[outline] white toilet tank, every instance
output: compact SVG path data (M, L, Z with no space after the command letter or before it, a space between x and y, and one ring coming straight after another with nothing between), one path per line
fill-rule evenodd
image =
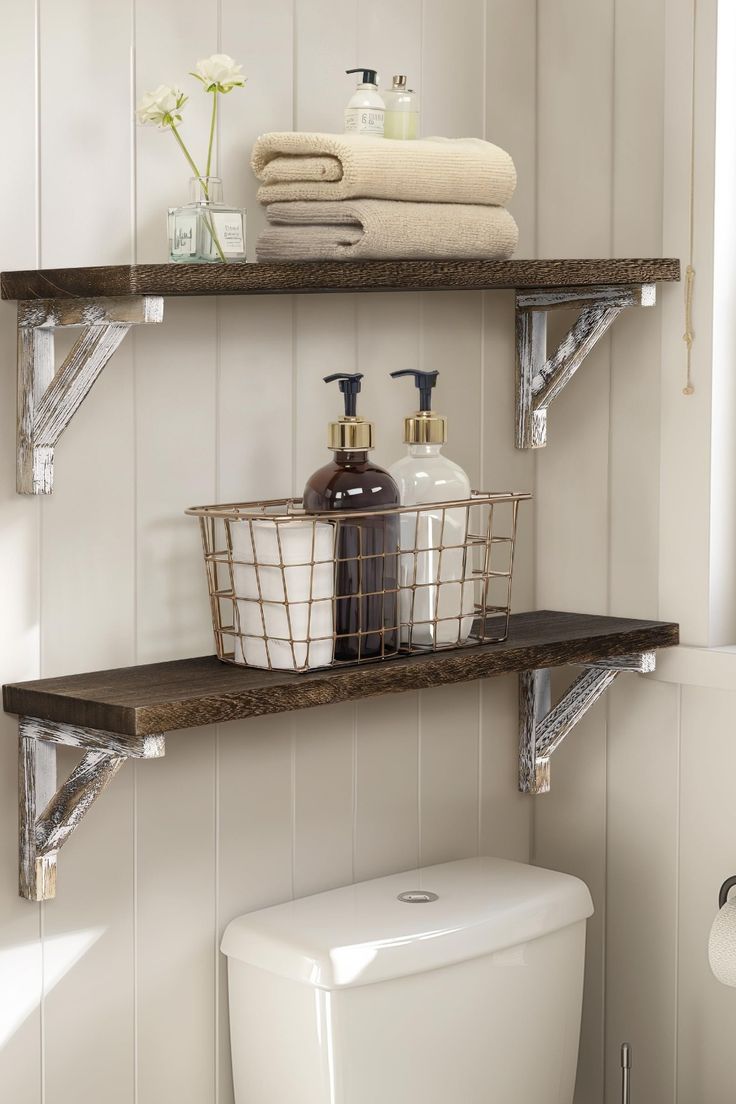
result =
M501 859L479 858L447 863L361 883L244 915L230 922L221 946L228 958L231 1041L236 1104L572 1104L581 1018L586 918L594 911L588 888L575 877Z

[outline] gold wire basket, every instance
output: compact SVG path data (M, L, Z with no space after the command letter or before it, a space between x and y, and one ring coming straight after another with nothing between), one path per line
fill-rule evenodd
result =
M408 654L504 641L508 634L513 568L519 503L532 498L528 493L473 493L467 500L366 511L307 513L296 499L195 507L185 512L200 519L217 655L222 661L250 667L299 671L373 661Z

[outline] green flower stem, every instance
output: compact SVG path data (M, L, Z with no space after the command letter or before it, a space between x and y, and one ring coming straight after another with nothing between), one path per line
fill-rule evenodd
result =
M217 117L218 91L216 87L213 93L213 103L207 160L206 171L206 176L210 178Z
M197 179L201 180L205 196L209 199L207 188L202 178L202 175L191 156L175 124L171 123L170 128L182 151Z
M210 200L208 186L191 156L174 123L171 123L170 128L183 153L194 173L196 178L200 181L206 200ZM223 263L227 263L225 256L215 229L213 220L208 220L208 215L203 215L206 224L221 260Z

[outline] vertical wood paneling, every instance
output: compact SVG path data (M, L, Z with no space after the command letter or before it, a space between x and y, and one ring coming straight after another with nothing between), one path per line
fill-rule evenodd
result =
M485 137L511 152L518 172L517 189L510 206L520 228L518 256L534 256L536 251L536 56L537 4L531 0L490 0L486 5L485 72ZM480 767L479 852L528 862L530 857L533 802L518 792L518 690L516 677L481 681L479 693ZM483 297L482 320L482 404L481 481L484 490L535 489L535 454L514 449L513 435L514 413L514 300L512 294L488 294ZM531 503L520 512L512 601L515 611L534 608L534 507Z
M608 256L611 252L613 65L614 0L565 0L555 5L538 4L537 133L538 137L537 240L539 256ZM550 410L549 444L537 460L536 513L537 603L539 607L605 611L608 603L608 466L610 351L603 342ZM587 1102L603 1096L605 857L605 709L605 702L592 711L554 757L552 792L535 805L535 861L580 875L591 888L597 912L588 925L584 1013L576 1101Z
M17 725L14 718L2 714L0 721L0 954L4 979L0 1001L3 1028L0 1040L0 1083L4 1095L20 1104L40 1104L42 1095L42 958L39 931L41 909L17 897ZM7 303L0 308L0 438L4 443L0 468L0 557L4 573L0 638L0 669L4 681L15 678L33 678L39 675L39 524L40 504L15 495L15 304ZM13 150L14 173L4 173L0 182L0 258L3 268L34 266L37 262L36 219L36 98L30 75L35 54L35 19L32 5L14 5L3 13L3 32L0 36L0 64L9 87L25 89L12 110L0 112L0 142L4 150Z
M293 891L293 863L292 718L276 717L224 726L216 737L217 837L215 942L216 982L216 1103L230 1104L232 1095L226 960L218 948L224 926L238 914L287 899ZM229 501L282 497L293 490L293 302L276 296L259 300L223 299L218 304L219 369L217 395L217 500ZM242 63L249 82L244 91L228 96L220 125L222 147L219 164L228 198L247 205L247 245L249 258L254 258L256 236L266 220L256 200L257 183L249 167L250 149L259 132L292 129L294 99L293 0L279 0L266 6L225 1L221 5L221 48Z
M231 1102L225 973L216 949L225 923L241 911L395 869L482 852L527 858L533 808L536 861L581 874L594 892L578 1100L603 1099L603 922L607 912L608 1092L616 1100L616 1047L626 1033L637 1047L637 1090L654 1104L673 1099L676 688L621 678L612 698L606 775L605 704L597 707L554 758L552 795L533 803L515 792L516 680L502 679L305 713L174 736L164 760L126 767L60 859L60 898L46 909L45 1102L132 1101L137 1073L137 1104ZM43 504L43 555L36 544L39 503L14 498L11 445L0 478L0 546L12 585L3 603L3 679L34 676L42 616L45 672L208 652L211 635L197 530L181 511L192 502L300 492L306 475L329 458L323 432L341 404L320 376L342 368L366 372L364 412L377 420L379 463L401 455L401 418L412 407L407 384L391 384L386 373L397 365L440 368L438 406L450 418L449 454L487 487L536 487L537 536L530 509L522 522L514 604L651 614L657 585L658 328L649 311L618 321L611 346L598 349L550 413L550 446L536 457L513 449L513 316L511 296L438 295L167 303L165 326L138 332L116 356L58 450L56 496ZM129 259L134 206L138 260L166 258L165 207L185 200L189 172L169 135L138 129L135 204L131 201L130 47L138 94L162 81L181 81L190 94L184 134L203 150L209 102L187 74L194 61L219 47L241 60L250 83L223 103L221 168L228 198L249 206L249 253L261 222L247 161L253 136L269 129L342 129L342 111L355 82L343 70L359 62L378 67L384 88L393 72L405 71L420 90L424 133L483 134L512 151L521 177L513 208L521 226L521 255L658 254L662 130L687 118L688 64L663 120L662 55L691 16L691 3L568 0L552 5L515 0L410 0L397 7L388 0L142 3L40 0L43 263L101 263ZM680 1099L730 1100L731 1000L707 974L704 948L719 883L733 868L727 823L731 694L684 690L680 891ZM34 101L28 94L0 118L0 137L18 169L2 180L2 268L34 265ZM2 952L28 944L33 972L23 989L41 993L39 910L16 899L13 723L5 719L2 783ZM16 1104L41 1104L41 1014L32 1001L0 1054L2 1092ZM0 51L10 86L25 87L35 46L33 13L27 4L5 18ZM10 307L0 315L7 442L12 439L14 325ZM676 556L663 552L663 601L679 606ZM665 395L663 458L686 423ZM668 289L663 320L679 339L679 289ZM663 484L667 509L681 509L682 491L668 468ZM85 954L64 964L63 940L79 936ZM79 1089L80 1041L95 1049ZM94 461L105 449L116 456L113 474ZM681 220L673 208L666 217L669 237Z
M294 896L301 897L349 883L353 880L354 779L355 773L355 708L352 703L310 710L306 713L304 725L300 722L294 752Z
M422 131L425 136L438 135L456 137L484 134L484 98L485 5L482 0L457 0L451 6L441 0L423 0L421 109L422 113Z
M216 916L215 729L187 732L169 742L166 756L150 771L148 762L137 766L137 1104L152 1104L168 1097L186 1104L205 1104L214 1100L216 1081ZM202 654L211 650L211 630L197 526L182 514L187 505L212 501L216 493L218 336L216 301L203 299L192 303L168 301L164 326L136 335L137 655L140 662L164 656ZM196 60L218 49L220 7L215 0L136 4L135 69L138 95L161 82L181 83L190 96L182 132L198 159L204 158L211 101L188 73ZM136 129L138 260L163 260L166 256L166 207L185 201L189 171L171 136L150 128Z
M481 723L480 818L479 845L480 853L527 862L531 859L531 833L533 800L518 791L518 681L516 675L481 682Z
M682 693L679 896L677 904L679 914L677 1076L677 1101L701 1100L714 1104L726 1104L733 1096L733 1041L736 1034L736 1007L733 990L720 985L710 973L707 956L708 934L717 910L717 893L724 879L735 872L736 812L733 799L733 780L736 769L736 745L733 739L734 692L683 686Z
M621 676L611 690L607 775L608 833L607 841L606 1004L607 1099L617 1101L620 1090L619 1052L623 1040L632 1043L636 1072L636 1093L649 1104L671 1104L674 1098L676 997L677 835L679 688L634 676Z
M531 450L516 450L514 443L515 404L514 361L515 355L514 332L514 293L489 293L484 296L483 315L483 426L481 444L483 489L490 491L514 490L535 492L535 453ZM534 500L521 505L518 517L518 538L515 552L512 602L515 613L535 608L535 519L537 504Z
M232 1094L226 967L226 959L219 953L219 942L225 927L235 916L289 899L292 893L292 726L280 716L266 718L224 726L219 736L218 809L217 909L219 922L216 928L216 957L218 973L217 1088L216 1104L231 1104Z
M131 149L129 144L131 99L130 86L131 0L107 0L102 21L96 0L70 0L61 5L52 0L39 0L40 25L41 171L41 215L44 266L111 264L130 261L130 220Z
M665 24L665 45L663 247L667 255L683 257L683 265L689 264L691 228L697 284L693 300L693 329L699 335L691 350L695 392L684 397L686 361L682 286L669 288L661 295L662 352L661 398L660 511L662 532L679 532L679 540L661 541L659 568L659 615L666 619L675 610L684 642L704 646L711 645L709 600L710 508L710 449L713 262L712 237L712 199L715 188L714 172L715 38L717 0L699 0L696 11L695 0L668 0ZM689 502L688 526L679 526L683 501Z
M633 1044L637 1092L653 1104L669 1104L674 1098L676 995L677 863L678 771L678 689L639 678L621 678L611 691L608 733L607 794L606 1003L606 1099L619 1099L619 1048L624 1038ZM661 323L648 309L625 312L612 331L610 433L610 613L657 616L659 594L659 424L661 349ZM638 3L616 0L613 159L613 243L614 255L662 255L665 5L661 0Z
M296 55L294 128L301 131L343 132L344 107L355 88L355 75L347 76L344 70L371 63L356 59L358 48L358 0L300 0L294 6Z
M247 252L249 260L255 260L255 241L266 220L256 199L258 184L250 168L250 150L257 136L266 132L292 129L294 86L293 0L269 0L268 4L245 4L232 0L221 0L221 48L243 65L247 80L245 89L228 95L221 104L219 172L223 179L226 202L247 206Z
M46 676L125 665L135 660L135 608L135 423L132 339L129 335L73 420L55 453L55 493L42 503L43 519L42 571L44 576L42 642L43 671ZM91 457L115 456L115 465L90 462Z
M215 786L213 729L194 729L170 736L165 757L137 765L138 846L137 851L137 1098L140 1104L157 1104L170 1098L181 1104L208 1104L215 1099L215 960L213 950L215 906Z
M103 1100L112 1104L129 1104L134 1094L134 938L133 767L128 763L116 777L115 782L85 818L83 827L61 854L58 861L59 896L45 911L44 942L49 988L45 998L45 1104L67 1104L74 1099ZM79 759L63 753L61 763L70 766ZM83 1096L80 1092L80 1069L84 1070Z
M223 929L235 915L289 898L292 888L292 719L276 717L224 726L217 739L217 831L215 957L217 975L216 1102L223 1104L232 1100L226 961L218 950ZM219 304L218 470L217 500L230 501L282 496L291 487L292 362L291 303L265 299L259 303L224 299Z
M332 708L307 711L300 721L294 745L294 895L299 896L353 880L353 848L357 707L351 704ZM326 423L340 414L342 398L335 385L325 386L321 377L336 371L356 371L357 361L357 297L319 296L297 301L295 317L295 492L300 495L307 477L331 458L326 446ZM342 131L343 109L356 83L343 70L365 62L358 58L358 0L335 4L327 0L308 0L295 6L296 67L293 126L299 130Z
M532 257L536 255L536 83L537 56L536 52L537 0L486 0L485 137L508 151L513 157L518 176L516 192L509 206L519 225L520 237L516 257ZM489 304L494 296L487 296Z
M42 667L44 674L129 663L134 659L134 555L133 528L134 450L132 362L129 345L118 356L94 389L58 450L56 495L42 503ZM95 808L84 833L60 858L60 877L69 889L45 909L44 940L48 989L45 1000L45 1104L62 1104L78 1093L79 1067L84 1062L86 1094L118 1104L129 1101L133 1091L132 1041L133 1037L133 786L129 770ZM131 12L129 0L115 0L106 6L104 22L91 0L72 0L63 6L41 0L39 34L42 259L44 264L96 264L126 261L131 257L130 43ZM84 939L89 932L89 943L78 961L65 962L62 949L69 938ZM115 456L114 467L89 461L107 455Z
M661 327L653 309L625 311L612 330L610 466L610 613L626 616L656 617L658 608L659 404L661 361ZM613 251L616 256L656 256L662 254L662 222L665 7L663 0L617 0L616 9L613 180Z
M575 1100L581 1104L601 1100L603 1092L604 942L606 903L605 838L606 803L605 730L606 700L596 705L555 753L552 763L551 793L537 799L534 809L534 839L533 860L535 864L573 874L585 881L593 897L595 912L587 926L585 989L578 1075Z
M539 5L538 120L538 247L540 256L607 256L611 254L613 0L602 0L592 5L584 0L566 0L553 6ZM605 341L599 345L549 411L549 446L538 456L537 516L538 599L543 607L603 611L607 602L608 444L609 349Z
M377 697L361 704L357 732L354 876L357 881L415 867L419 860L418 694L411 693L399 696Z
M140 1104L152 1104L170 1092L179 1100L198 1104L211 1099L214 1088L214 971L215 733L213 728L180 734L153 772L148 762L137 766L138 910L138 1091ZM193 309L186 303L167 304L169 331L179 335L173 346L146 333L136 344L138 585L137 638L139 660L206 653L211 650L211 627L197 525L182 512L192 501L211 502L215 493L215 303L204 301ZM166 338L166 323L157 336Z
M215 300L203 300L192 305L183 300L168 300L165 324L135 335L137 471L137 659L142 662L206 653L211 647L211 625L197 523L183 514L187 506L211 502L215 493L216 349Z
M471 683L430 689L420 693L421 748L420 753L420 861L423 866L478 854L478 777L479 735L477 717L478 685Z
M256 299L223 296L218 303L219 368L217 393L217 500L227 502L284 497L291 493L293 457L292 428L294 401L292 397L293 356L292 303L279 297L260 297ZM324 427L316 426L317 436Z

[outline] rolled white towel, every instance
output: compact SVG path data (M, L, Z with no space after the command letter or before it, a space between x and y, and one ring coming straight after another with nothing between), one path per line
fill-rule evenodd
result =
M512 215L505 208L468 204L416 203L382 200L359 199L333 202L282 202L269 205L266 212L269 223L256 242L257 259L264 262L287 261L371 259L451 259L455 258L506 259L512 255L518 243L518 230Z
M452 139L390 140L365 135L287 132L275 132L258 137L253 149L251 167L262 184L257 197L264 204L282 201L370 198L436 203L506 205L516 187L516 171L510 155L490 142L475 138Z

